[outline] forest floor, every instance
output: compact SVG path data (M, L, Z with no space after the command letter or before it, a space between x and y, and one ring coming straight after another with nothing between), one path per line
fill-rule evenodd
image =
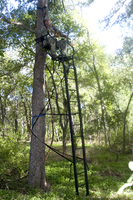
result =
M127 200L133 200L133 187L126 188L123 193L120 195L117 194L118 189L125 183L131 174L131 172L128 166L128 162L133 159L131 154L123 155L119 153L117 158L116 154L112 152L107 148L96 145L86 145L86 153L88 169L89 191L89 196L86 197L86 192L84 187L79 192L79 197L75 193L75 184L73 176L73 167L71 167L71 162L58 155L51 151L46 162L46 180L50 183L51 187L50 191L46 193L41 190L30 188L27 183L28 177L28 165L30 144L25 142L16 142L10 139L6 140L0 139L0 200L29 200L27 199L35 200L39 200L43 199L54 200L54 199L58 200L75 199L79 200L84 199L93 199L97 200L101 199L106 200L106 199ZM62 152L62 147L61 143L54 143L53 147ZM67 154L71 154L71 146L67 144ZM67 156L67 158L71 159L71 157ZM48 151L47 147L45 151Z

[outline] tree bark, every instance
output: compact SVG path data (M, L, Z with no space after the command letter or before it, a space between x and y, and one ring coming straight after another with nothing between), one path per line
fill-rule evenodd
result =
M1 130L3 138L5 137L5 127L6 123L5 125L6 111L6 109L7 105L6 107L7 103L7 97L9 93L7 95L6 94L4 98L3 96L3 100L1 94L0 96L0 104L1 114L1 118L2 130Z
M45 145L42 143L45 142L45 116L40 116L36 122L32 131L38 137L36 138L32 133L31 144L30 154L29 163L29 173L28 182L30 186L35 187L46 190L47 186L46 180L45 177ZM36 52L34 70L33 90L32 99L32 114L35 120L36 120L36 117L34 117L35 116L40 114L45 105L45 86L44 88L45 80L45 69L46 53L42 50L38 44L36 46ZM40 37L41 35L41 29L43 25L43 19L42 15L45 11L45 9L37 9L37 30L36 37ZM47 0L38 0L38 8L44 8L44 6L48 7L48 3Z

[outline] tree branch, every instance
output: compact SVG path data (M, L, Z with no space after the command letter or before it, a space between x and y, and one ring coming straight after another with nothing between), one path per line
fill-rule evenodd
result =
M22 29L24 29L32 33L36 34L37 33L26 26L22 23L18 22L13 22L5 18L5 16L1 17L0 15L1 19L2 20L7 23L13 25L14 25Z

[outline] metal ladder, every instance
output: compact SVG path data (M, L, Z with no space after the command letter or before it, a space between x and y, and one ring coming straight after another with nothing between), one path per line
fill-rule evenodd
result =
M67 102L69 117L69 121L71 140L72 147L73 161L74 170L75 184L76 194L79 195L79 188L81 187L85 187L86 189L86 196L90 195L89 194L88 179L87 170L87 166L85 152L85 148L83 132L83 128L81 111L79 93L78 84L76 68L75 68L73 56L68 56L70 57L63 57L59 60L62 64L63 66L65 83L66 93ZM77 147L76 144L76 142L77 140L81 142L81 147ZM75 84L74 88L71 88L74 81L75 83ZM79 158L79 153L81 153L82 151L82 159L81 156ZM76 115L73 115L73 111L75 112L76 110ZM68 72L70 72L71 69L71 73ZM73 99L70 98L73 97ZM78 118L77 116L78 114Z

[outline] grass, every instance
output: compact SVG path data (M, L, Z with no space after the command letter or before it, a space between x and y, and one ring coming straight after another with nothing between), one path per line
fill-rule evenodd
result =
M41 190L30 188L27 183L27 174L29 154L29 144L20 142L18 143L12 139L7 139L5 140L1 138L0 141L0 200L29 200L27 199L36 200L44 199L51 200L55 200L76 199L104 199L118 199L125 200L132 199L133 193L133 188L127 188L121 196L117 194L118 189L124 184L131 174L131 172L128 168L128 162L133 159L131 155L123 155L119 154L118 161L116 163L116 155L111 152L105 147L93 146L88 145L86 148L86 154L89 171L88 169L89 189L90 194L87 198L85 188L81 188L79 191L80 195L78 197L75 193L75 185L73 172L72 173L72 177L70 180L70 162L62 158L53 152L51 152L46 163L46 177L47 181L51 184L51 189L49 192L45 193ZM53 146L61 151L62 149L62 145L57 143ZM71 147L72 146L68 145L67 152L69 155L71 152Z

